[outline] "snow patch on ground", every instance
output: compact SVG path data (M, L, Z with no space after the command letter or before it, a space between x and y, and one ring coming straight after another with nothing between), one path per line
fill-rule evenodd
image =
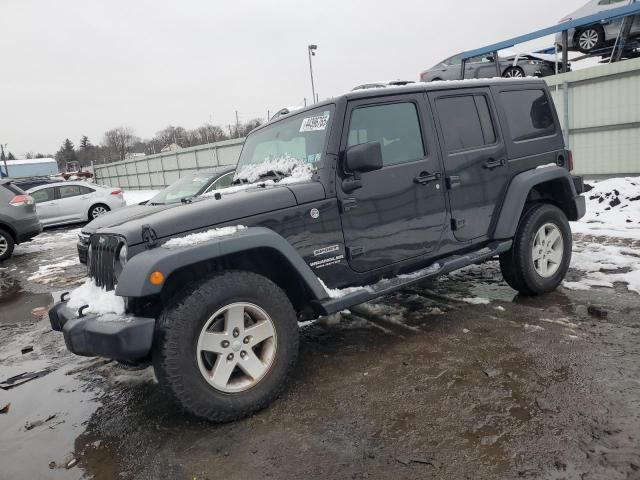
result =
M89 305L89 308L84 312L99 314L112 314L121 315L125 313L124 298L116 296L114 291L107 291L103 288L97 286L92 279L88 279L82 285L71 292L68 303L69 308L76 310L85 305Z
M125 190L123 196L124 194L124 199L127 205L135 205L148 200L157 194L161 190Z
M15 256L40 253L44 251L53 250L65 251L70 243L75 245L77 241L80 228L68 230L49 230L42 233L31 240L16 246L14 253Z
M583 194L586 198L587 207L585 217L579 221L572 223L572 231L578 233L636 239L640 239L640 177L623 177L589 182L584 186L591 189Z
M172 249L183 248L192 246L218 238L232 235L247 228L247 227L240 225L235 226L231 226L211 229L204 232L191 234L184 237L176 238L170 240L162 245L163 248Z
M463 301L463 302L476 305L485 305L490 304L490 300L486 298L478 297L467 297L460 300Z
M47 277L50 277L64 274L64 269L71 266L75 265L79 263L77 256L73 259L60 261L60 262L44 265L38 266L38 271L33 274L26 279L29 281L40 280Z
M576 290L587 290L593 287L612 287L615 282L626 283L629 290L640 293L640 259L636 250L627 247L623 247L593 243L575 244L572 259L571 267L584 273L584 277L576 282L565 281L563 284L565 288Z

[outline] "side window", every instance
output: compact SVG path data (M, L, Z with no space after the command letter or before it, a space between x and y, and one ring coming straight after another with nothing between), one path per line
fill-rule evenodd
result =
M443 61L442 63L451 66L457 65L461 65L462 59L461 55L456 55L458 56L451 57Z
M207 192L223 188L230 186L233 180L234 176L234 171L224 175L217 179L207 190Z
M47 188L38 190L30 194L36 203L40 203L55 200L55 195L54 188Z
M501 96L504 107L506 118L513 141L523 141L551 135L556 131L553 113L549 98L543 90L518 90L516 91L507 91L501 92Z
M67 186L62 186L58 187L60 199L63 199L81 195L81 187L77 185L71 185Z
M96 191L88 187L83 186L79 186L80 193L81 195L85 195L90 194L95 192Z
M462 96L439 98L436 105L445 141L446 148L449 153L468 149L476 148L496 143L496 134L487 99L484 95L466 95Z
M387 166L408 162L424 158L425 152L418 116L415 104L407 102L394 104L363 107L353 110L349 127L348 146L371 142L379 142L382 148L383 164Z

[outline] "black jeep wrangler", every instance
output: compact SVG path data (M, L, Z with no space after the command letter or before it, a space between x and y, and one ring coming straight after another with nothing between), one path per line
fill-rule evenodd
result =
M245 141L232 186L206 198L99 229L90 236L89 264L90 280L124 305L122 312L91 314L93 302L105 304L104 299L90 299L82 306L66 293L50 312L52 329L63 332L68 349L79 355L102 356L130 363L152 361L158 380L187 411L213 421L231 420L263 408L280 393L297 359L299 321L324 316L457 269L498 257L506 282L523 295L537 295L554 290L566 274L571 257L572 237L568 220L579 220L585 212L581 178L571 176L572 156L564 145L558 118L544 81L519 79L425 84L353 92L281 117L253 131Z

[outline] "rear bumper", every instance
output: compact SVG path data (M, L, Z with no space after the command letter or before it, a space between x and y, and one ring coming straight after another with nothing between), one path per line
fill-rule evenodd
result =
M29 240L38 235L42 232L43 228L37 216L33 215L34 216L18 220L12 225L15 230L17 238L17 243L21 243Z
M62 332L68 350L75 354L85 356L96 356L119 360L135 362L144 359L150 355L152 345L155 325L155 319L128 315L96 315L90 314L80 317L68 307L66 302L57 302L49 312L49 318L53 330Z

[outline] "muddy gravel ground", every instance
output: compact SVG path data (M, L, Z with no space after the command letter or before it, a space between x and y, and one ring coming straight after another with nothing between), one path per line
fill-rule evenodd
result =
M75 229L48 231L33 243L18 247L16 256L0 266L0 383L0 460L0 479L264 479L435 478L458 479L640 479L640 297L623 283L581 290L562 289L536 299L519 297L502 280L494 261L401 292L303 327L299 363L288 389L270 408L248 419L216 426L185 415L161 393L151 369L129 369L105 360L75 357L65 350L62 335L50 331L47 318L38 307L46 307L63 291L82 281L84 269L75 262ZM575 249L586 252L606 244L622 246L628 259L640 258L640 244L579 236ZM568 281L580 282L585 273L572 268Z

